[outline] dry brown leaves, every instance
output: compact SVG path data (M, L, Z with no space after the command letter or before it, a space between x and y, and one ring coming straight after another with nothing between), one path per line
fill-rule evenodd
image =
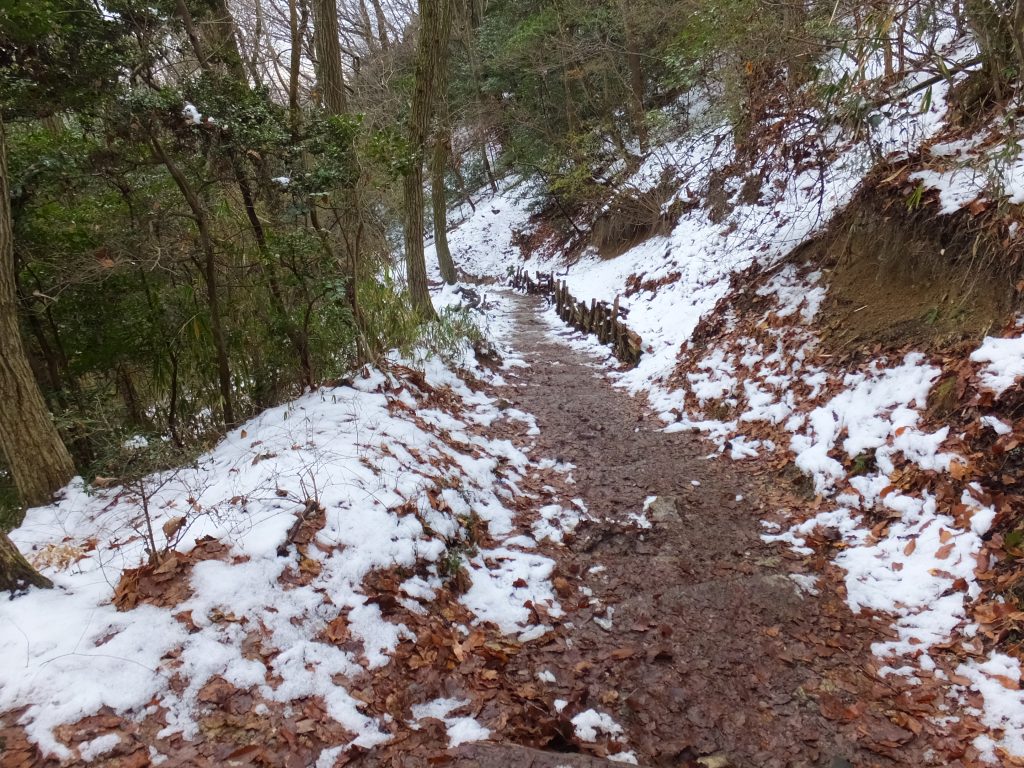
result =
M163 607L172 607L191 596L190 576L193 566L200 561L225 558L228 547L215 539L208 537L197 541L194 549L187 554L174 551L166 553L155 563L123 571L112 600L119 611L128 611L140 604L148 604Z
M940 509L952 517L960 530L970 530L976 508L961 501L964 494L996 510L996 518L978 560L976 575L983 592L970 606L971 618L981 627L977 644L954 641L933 653L952 684L969 684L954 673L958 664L994 649L1024 660L1024 483L1024 387L1012 387L999 398L979 386L978 365L969 360L973 345L955 342L932 358L943 371L933 387L933 396L918 428L929 433L948 426L951 437L942 448L959 454L947 474L923 470L906 460L899 462L884 493L933 494ZM772 327L786 339L791 319L775 317L756 290L765 280L754 271L734 277L734 289L698 327L689 346L682 350L672 382L682 388L712 345L742 354L745 337L765 342L765 330ZM909 736L934 728L928 716L939 714L950 684L921 671L922 685L903 694L901 710L890 713L886 723L872 721L860 731L865 744L877 753L894 757ZM824 501L813 496L791 465L791 457L785 450L749 461L753 470L773 477L788 476L794 483L784 503L796 520L822 510ZM844 374L880 357L899 359L911 349L876 346L854 349L842 358L822 356L814 362L828 371L832 382L841 381ZM967 716L958 723L937 730L951 758L969 763L978 757L970 742L984 729ZM824 717L839 722L855 720L862 702L826 696L818 700ZM749 437L774 440L778 446L789 446L789 435L781 428L762 423L744 424L743 433ZM880 507L867 515L873 539L884 538L895 513ZM720 420L735 418L747 408L741 393L735 406L704 404L703 413ZM819 530L808 537L808 543L824 556L843 544L831 532ZM944 531L936 559L948 558L954 551L953 531ZM804 396L802 410L810 410L835 394L834 386L825 388L814 401ZM1002 436L981 421L983 416L996 416L1010 427ZM856 464L837 449L830 455L845 465L849 474L858 472ZM913 538L905 544L904 554L910 555L918 545ZM964 591L967 584L957 579L952 588ZM725 317L737 318L729 329L721 319ZM1016 690L1017 680L998 681ZM686 405L700 412L696 401ZM880 624L873 631L885 633Z

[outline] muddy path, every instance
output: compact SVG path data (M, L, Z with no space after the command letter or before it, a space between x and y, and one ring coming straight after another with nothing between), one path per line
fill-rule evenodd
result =
M516 296L514 346L530 367L512 371L504 394L516 406L535 415L539 424L538 453L575 464L573 492L584 501L591 517L556 555L560 569L583 587L579 602L549 642L516 657L521 680L546 669L554 675L553 694L567 702L566 715L592 708L609 713L621 724L641 766L841 766L954 764L937 731L912 717L912 695L887 686L868 670L873 661L869 645L879 639L882 623L847 611L835 573L825 573L815 587L805 577L825 564L807 562L760 540L762 513L785 495L779 478L756 475L747 464L707 458L709 444L689 433L666 434L638 400L611 386L594 361L557 338L540 316L538 299ZM651 495L660 499L647 513L652 527L642 528L633 517ZM572 752L582 745L556 739L542 748Z

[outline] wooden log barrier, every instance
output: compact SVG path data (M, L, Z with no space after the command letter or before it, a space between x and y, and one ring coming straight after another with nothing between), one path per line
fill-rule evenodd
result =
M520 267L509 271L509 282L513 288L527 294L545 296L553 305L557 315L563 322L584 333L595 335L601 343L610 345L616 358L630 366L635 366L641 357L643 347L641 337L627 327L624 318L627 312L621 308L618 294L611 304L592 298L589 305L573 296L564 280L557 280L552 272L544 273L536 270L532 277L527 270Z

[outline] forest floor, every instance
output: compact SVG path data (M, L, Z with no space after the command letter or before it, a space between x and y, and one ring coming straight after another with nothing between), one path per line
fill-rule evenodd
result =
M227 682L228 673L170 684L195 713L196 734L169 733L165 691L142 710L101 708L95 715L59 726L55 735L70 750L62 761L42 753L24 723L25 708L0 713L0 764L9 767L72 765L141 766L458 766L462 768L580 768L618 762L684 768L739 768L956 765L974 731L963 714L954 735L935 710L936 687L901 677L879 677L871 645L892 636L891 617L852 613L845 603L842 572L824 554L802 555L780 543L765 543L763 521L782 506L795 511L808 503L770 461L713 458L714 445L693 431L666 432L663 419L609 380L606 364L581 349L536 298L502 293L512 358L493 383L471 383L507 417L465 428L493 453L501 441L533 458L509 484L515 517L504 539L480 531L470 567L441 587L426 611L411 610L401 569L370 571L358 589L382 619L407 629L387 661L331 677L387 736L362 746L316 692L330 681L312 682L290 700L274 677L303 671L266 672L267 686ZM304 613L290 614L286 600L343 604L324 575L356 556L356 541L332 550L323 516L313 515L298 528L298 567L282 569L280 552L265 555L277 593L227 613L187 594L197 568L230 575L233 568L266 568L258 553L230 559L227 547L209 538L179 560L184 566L154 571L156 595L122 579L114 600L135 589L189 630L183 644L152 664L185 671L178 661L240 641L240 654L260 670L283 670L285 624L297 628L292 641L323 653L326 645L367 657L370 640L359 639L355 608L321 628ZM557 604L537 597L524 603L533 616L518 636L481 617L480 601L471 597L481 568L501 574L517 539L528 539L535 565L548 562ZM403 390L387 396L396 418L423 419L431 408L457 408L446 390L421 384L426 400L402 406ZM494 609L534 584L514 575L489 597ZM103 645L119 632L90 619ZM319 675L318 657L306 651L306 673ZM198 645L205 632L215 644Z
M805 555L781 542L766 543L764 521L783 508L798 518L814 504L770 457L731 462L695 430L666 431L664 419L609 378L607 361L591 355L572 332L556 324L540 299L502 292L493 303L504 313L506 360L491 383L467 375L468 385L428 383L409 369L396 368L398 380L370 376L363 396L388 401L380 455L360 455L368 467L402 448L389 440L412 424L474 458L509 456L508 466L450 476L445 482L505 484L510 526L502 533L478 523L463 565L433 585L429 604L418 607L408 600L419 570L387 563L358 577L348 596L329 575L367 555L358 545L377 546L371 522L347 535L332 521L372 511L327 498L317 514L302 515L288 536L296 551L283 556L276 534L267 553L212 537L156 568L125 569L112 599L101 587L94 604L77 581L47 597L38 592L8 604L14 629L42 616L31 600L52 599L54 615L80 604L88 617L83 627L60 632L79 637L66 653L41 641L26 646L24 708L0 713L0 762L4 768L50 766L396 766L580 768L616 762L680 768L738 768L969 765L971 740L984 730L935 678L882 675L871 645L893 638L892 616L849 609L842 570L820 549ZM53 716L63 759L39 748L47 707L69 707L102 657L134 659L140 622L157 622L170 639L140 655L170 681L154 688L146 706L91 706L89 717ZM222 449L241 453L234 461L214 460L215 472L258 471L269 461L273 419L265 415ZM352 427L342 419L307 438L336 450ZM396 522L422 518L428 538L438 521L392 503ZM255 671L250 678L216 659L234 653ZM82 508L110 510L125 502L100 498ZM327 666L334 652L346 653L356 664ZM350 396L305 399L301 410ZM530 615L501 628L507 610ZM435 512L447 509L438 492L428 492ZM469 402L493 415L473 422ZM253 581L228 588L244 569ZM211 573L225 586L209 596ZM296 668L282 663L290 655L306 659ZM193 732L167 726L192 720ZM412 455L431 455L424 443Z
M641 401L612 386L593 358L564 342L572 331L553 328L542 316L540 302L533 297L515 296L513 348L529 365L505 376L511 385L500 392L511 404L537 417L539 453L572 465L572 490L588 512L563 547L550 552L569 584L561 584L567 615L555 624L555 632L512 658L504 679L523 685L540 679L562 716L544 712L535 723L512 722L492 738L545 747L546 753L507 747L464 746L454 764L469 766L591 766L600 755L651 766L829 766L953 765L958 748L922 718L906 687L878 681L870 646L886 633L887 621L851 613L841 596L841 577L823 564L761 539L766 508L796 501L775 473L708 456L711 445L697 434L664 432L664 425ZM442 744L420 750L386 746L368 759L374 765L433 765L451 761ZM581 739L588 718L573 720L583 711L598 725L592 738Z

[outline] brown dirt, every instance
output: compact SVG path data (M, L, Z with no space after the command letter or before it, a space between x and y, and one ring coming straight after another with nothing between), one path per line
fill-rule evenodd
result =
M628 746L644 766L763 768L959 765L957 744L921 714L932 712L936 692L877 680L869 645L880 638L889 622L847 611L840 578L825 554L805 560L759 540L760 520L781 507L801 504L779 473L758 476L748 465L704 458L710 447L694 434L667 434L639 401L612 387L592 361L551 336L537 314L536 298L516 297L517 347L531 367L507 372L510 385L497 393L515 406L536 415L541 432L532 451L535 458L552 457L574 464L572 485L552 472L522 479L523 496L511 501L526 519L551 498L582 498L591 516L564 545L541 548L558 562L553 581L567 615L550 621L553 632L525 645L484 626L463 637L457 628L471 619L451 594L416 629L419 641L402 645L384 674L370 675L356 693L372 714L392 714L396 736L390 744L368 753L343 755L342 765L408 768L449 765L465 768L597 768L618 748L606 741L588 744L575 737L571 717L590 708L610 714L624 729ZM174 765L309 765L324 746L345 742L316 700L294 703L307 725L301 732L282 710L254 719L248 694L222 686L206 696L216 708L203 722L205 744L160 743L155 717L135 725L107 712L72 727L85 734L112 729L124 736L124 745L96 765L148 766L148 744L158 744ZM468 697L470 714L492 731L493 745L474 745L450 752L442 723L427 721L415 733L404 726L409 704L437 696ZM0 765L50 766L25 739L15 711L0 719ZM400 581L385 574L368 586L387 615L401 609L390 596ZM651 529L641 529L632 518L649 495L661 498ZM799 592L790 574L820 574L818 597ZM537 680L541 671L554 673L554 684ZM522 446L524 434L510 432L508 438ZM559 698L568 703L560 714L553 704Z
M597 606L584 599L546 644L514 658L522 681L547 668L555 673L554 695L569 702L565 717L592 707L610 713L623 727L642 765L695 767L702 756L722 756L733 766L955 765L939 735L909 714L904 693L879 683L869 671L873 662L869 647L881 629L870 617L849 614L832 573L823 578L818 598L800 592L788 575L824 565L794 559L758 538L765 507L779 503L778 477L755 477L737 465L704 459L709 446L693 435L666 434L638 401L611 387L583 355L552 339L536 314L532 299L518 298L516 347L532 366L515 379L509 400L538 417L538 453L574 463L575 492L584 500L593 518L557 556L561 572L576 575L592 590ZM650 530L640 530L630 518L650 495L673 499ZM554 738L546 748L574 751L588 746ZM614 607L612 630L600 628L606 605Z
M679 182L667 174L656 187L644 192L628 189L620 191L594 220L591 227L590 238L591 245L596 248L600 257L604 259L613 259L653 236L670 234L684 206L678 202L665 211L665 206L676 191Z
M821 330L825 351L842 353L861 346L900 347L908 343L921 350L944 349L962 342L977 342L985 333L1003 324L1014 296L1013 280L978 247L989 236L955 217L936 218L931 211L909 212L903 199L872 189L840 216L826 234L795 252L794 259L819 264L828 271L829 294L820 315L828 320Z

